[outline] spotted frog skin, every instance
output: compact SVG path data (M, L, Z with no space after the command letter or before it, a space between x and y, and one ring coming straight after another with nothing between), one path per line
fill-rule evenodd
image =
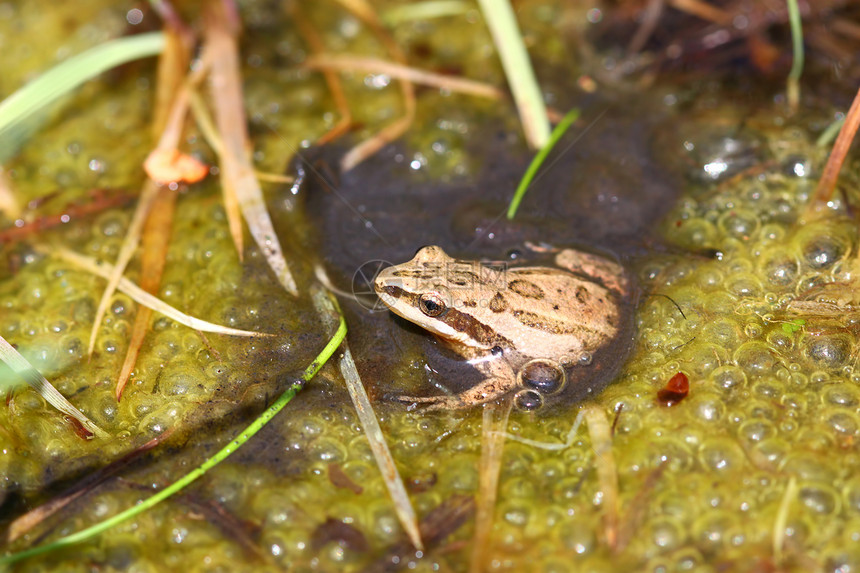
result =
M568 382L568 370L587 367L591 362L593 353L615 340L621 333L631 288L627 274L619 264L601 256L574 250L562 250L555 254L556 267L512 267L451 258L438 245L421 248L411 261L382 270L375 280L375 292L391 311L431 332L479 370L483 377L482 381L458 394L423 397L400 396L401 401L425 404L428 409L462 409L492 401L514 393L514 404L525 411L541 408L545 398L562 392Z

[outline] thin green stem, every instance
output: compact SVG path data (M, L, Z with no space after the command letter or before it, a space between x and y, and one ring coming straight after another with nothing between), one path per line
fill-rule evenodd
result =
M573 109L565 115L565 116L552 132L546 145L540 149L528 167L516 190L507 212L507 219L512 220L525 194L533 180L535 175L543 163L550 152L568 129L579 117L580 113L578 109Z
M799 81L803 70L804 62L804 53L802 23L797 0L787 0L787 4L791 34L792 35L793 59L792 67L788 76L787 85L787 97L789 104L792 109L797 109L799 102Z
M0 557L0 565L8 565L30 557L42 554L87 540L149 509L183 489L228 457L243 445L287 405L303 386L313 377L335 352L346 336L346 322L341 314L338 328L333 337L316 358L306 369L300 379L296 381L272 404L239 435L197 468L167 487L140 503L104 521L50 543L12 554Z

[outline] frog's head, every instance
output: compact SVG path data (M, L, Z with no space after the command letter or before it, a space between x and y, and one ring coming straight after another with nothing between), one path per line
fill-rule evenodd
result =
M473 328L469 328L468 317L458 308L450 287L452 268L458 261L449 256L439 246L427 246L419 250L413 259L405 263L386 268L377 275L374 284L375 290L382 301L391 311L407 320L420 326L445 340L472 346L476 345Z

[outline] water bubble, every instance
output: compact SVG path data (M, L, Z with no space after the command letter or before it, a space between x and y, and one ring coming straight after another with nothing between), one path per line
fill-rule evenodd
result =
M735 392L745 386L747 382L747 377L742 369L734 365L726 365L718 368L711 374L711 379L719 388Z
M753 375L761 375L766 374L772 371L777 362L771 350L765 343L758 341L750 341L738 348L733 357L736 364L747 372Z
M806 336L803 345L803 351L806 358L808 358L813 365L820 368L835 369L840 368L851 355L852 348L851 342L846 336L834 335L832 336Z

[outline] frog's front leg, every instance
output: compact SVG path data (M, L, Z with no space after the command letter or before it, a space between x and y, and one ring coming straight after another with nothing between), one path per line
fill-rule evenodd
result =
M484 379L472 387L457 394L424 397L400 396L396 399L401 402L427 405L421 408L426 411L449 409L465 409L501 398L516 388L517 383L516 374L507 361L493 357L474 364L485 377Z

